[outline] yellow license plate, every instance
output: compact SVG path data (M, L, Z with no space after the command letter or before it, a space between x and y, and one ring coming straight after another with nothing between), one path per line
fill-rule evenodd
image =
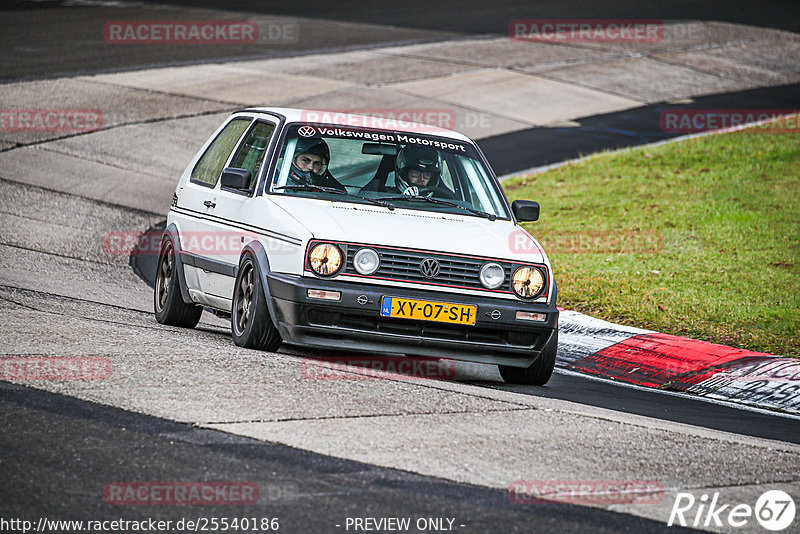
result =
M477 312L477 306L400 298L385 296L382 299L380 315L390 317L442 322L456 324L475 325Z

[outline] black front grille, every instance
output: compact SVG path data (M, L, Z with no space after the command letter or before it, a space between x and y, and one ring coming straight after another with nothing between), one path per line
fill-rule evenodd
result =
M420 282L485 290L479 279L479 273L482 266L490 260L455 256L419 251L399 250L376 247L369 247L378 252L380 259L380 268L371 277ZM421 263L426 258L436 259L439 264L439 274L432 278L424 277L420 269ZM354 267L354 257L360 246L347 246L347 265L345 270L347 274L359 275ZM505 269L506 282L498 291L510 292L509 284L512 267L510 263L498 261Z

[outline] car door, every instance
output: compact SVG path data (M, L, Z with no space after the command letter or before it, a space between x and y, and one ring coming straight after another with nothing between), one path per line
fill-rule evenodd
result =
M251 225L251 213L254 208L254 194L259 176L265 163L266 155L277 126L276 122L266 119L259 118L252 123L231 157L226 166L249 171L251 176L250 181L246 188L234 189L223 186L220 179L217 184L210 199L214 206L211 210L214 219L208 222L210 229L215 232L214 245L205 255L207 263L202 279L203 291L209 298L231 300L235 274L242 248L248 242L256 237L257 228ZM227 301L225 309L231 305Z
M189 176L177 192L177 204L173 210L177 223L179 221L183 265L190 293L195 301L204 304L212 304L203 298L204 288L208 283L206 279L210 272L209 256L213 251L214 245L213 240L215 233L220 230L220 225L215 221L214 214L220 175L235 148L254 119L250 116L234 116L221 128L195 164Z

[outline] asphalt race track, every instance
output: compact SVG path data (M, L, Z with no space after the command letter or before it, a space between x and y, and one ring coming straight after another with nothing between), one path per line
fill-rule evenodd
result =
M15 0L4 3L0 16L6 22L0 40L3 50L18 46L17 54L4 54L0 61L0 80L52 77L68 74L115 71L164 65L187 64L225 59L276 56L377 46L395 43L423 42L477 35L506 35L510 20L542 18L713 20L795 31L800 30L800 6L790 0L749 1L719 9L714 3L694 1L669 2L659 6L645 5L635 0L619 0L597 4L577 0L537 2L518 0L501 3L473 0L468 3L450 0L438 3L435 9L426 1L398 2L383 0L369 2L325 0L310 5L294 3L267 4L245 0L225 2L221 11L219 2L208 0L187 0L128 2L88 2L84 9L71 8L67 13L58 8L82 4L63 0ZM145 51L138 47L102 47L102 27L107 20L128 19L140 20L157 19L177 20L234 19L243 15L262 17L266 20L289 20L298 24L300 37L288 43L279 42L245 46L234 45L223 47L171 46ZM32 12L36 14L35 25L30 22ZM92 4L106 8L91 10Z
M481 81L498 75L490 64L504 65L513 81L526 69L502 42L509 20L531 18L650 18L704 21L715 32L737 36L704 49L769 46L785 51L785 65L757 48L759 81L743 83L731 67L711 83L708 64L698 60L681 92L706 84L698 95L673 99L607 87L579 69L571 103L599 102L592 112L553 119L510 117L497 102L452 105L459 120L467 112L489 112L491 126L475 136L500 175L603 150L671 138L657 127L657 115L676 106L791 109L800 107L800 69L796 64L800 11L796 2L753 2L722 8L707 2L679 2L656 9L621 0L605 7L575 2L509 3L500 8L479 2L445 4L376 2L358 7L339 2L275 5L269 3L163 2L16 2L0 10L0 107L70 107L73 100L103 109L107 117L101 132L61 135L33 132L0 135L0 295L1 357L93 357L107 359L113 372L97 381L0 381L0 470L0 519L171 520L223 517L278 518L282 532L354 532L347 519L405 517L443 521L429 532L673 532L666 524L678 492L719 494L724 503L754 503L765 490L784 490L800 505L800 418L634 387L558 370L545 388L505 385L494 368L457 363L455 378L443 381L399 376L377 379L355 366L340 380L309 380L304 366L323 354L284 347L272 355L235 347L227 322L206 313L195 331L160 326L151 315L153 257L109 254L102 241L112 231L139 232L162 223L178 174L191 154L230 110L245 104L258 87L237 94L221 83L213 96L190 84L208 74L255 73L275 57L287 81L306 80L318 89L290 85L299 103L339 95L346 104L374 89L318 62L308 71L303 57L323 51L345 61L399 65L413 74L415 60L429 72L427 83L445 86L460 75ZM293 42L255 46L103 46L102 29L107 20L238 18L290 24L303 38ZM259 497L254 505L116 505L103 494L110 484L125 481L226 481L256 483ZM655 501L636 502L516 503L508 495L509 484L516 481L657 481L665 492ZM412 105L436 100L406 72L393 72L386 85ZM452 42L467 48L483 41L498 55L468 61L445 48ZM614 61L640 60L631 51L578 49L567 52ZM542 77L563 93L566 75L556 70ZM764 532L754 520L745 530L699 525L702 530ZM696 51L658 51L678 58ZM800 532L800 518L783 532Z
M140 518L140 510L102 507L96 497L103 494L104 481L137 479L192 480L198 477L198 468L207 480L245 480L258 482L261 499L258 506L247 508L247 516L281 518L280 531L297 532L328 532L345 523L346 517L456 517L456 529L469 532L563 531L582 532L665 532L673 530L654 520L569 504L512 505L505 491L462 484L325 456L284 446L211 431L4 383L1 387L3 429L2 446L11 467L4 467L3 516L17 515L84 520L90 512L93 519ZM188 506L152 508L146 514L150 518L175 521L187 517L234 515L228 508ZM35 463L25 451L38 450ZM47 488L40 487L40 480L48 480ZM39 497L31 502L31 494Z

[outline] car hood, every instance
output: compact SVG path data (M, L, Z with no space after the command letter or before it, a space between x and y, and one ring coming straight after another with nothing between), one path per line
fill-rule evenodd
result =
M507 220L490 220L474 216L444 213L430 210L403 209L399 207L392 211L381 206L276 195L267 197L309 231L315 239L403 247L530 262L547 262L544 252L537 241L520 227Z

